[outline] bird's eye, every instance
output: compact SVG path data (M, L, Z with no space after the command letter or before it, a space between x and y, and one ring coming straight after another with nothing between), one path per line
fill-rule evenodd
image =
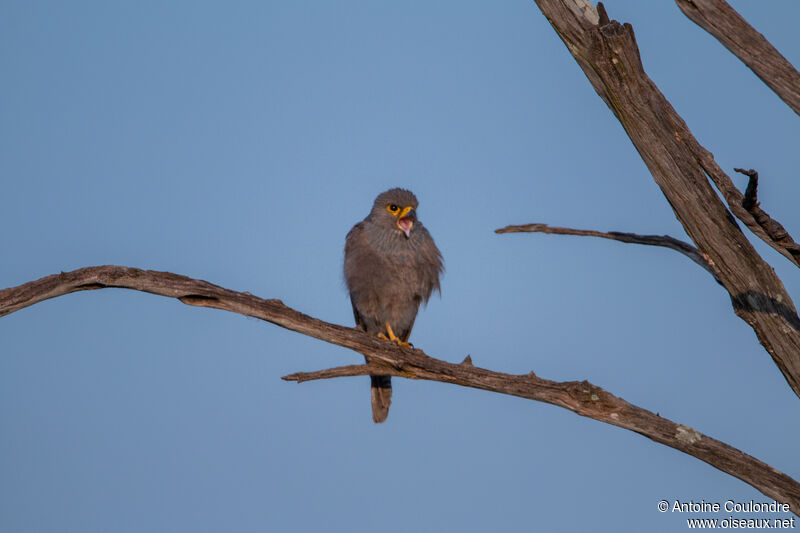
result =
M397 213L399 209L399 207L395 204L391 204L386 208L392 213Z

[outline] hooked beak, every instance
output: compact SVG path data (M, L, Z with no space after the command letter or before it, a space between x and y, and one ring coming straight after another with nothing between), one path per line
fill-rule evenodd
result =
M413 206L406 206L401 212L398 216L396 224L399 229L405 234L406 238L409 238L411 230L413 226L413 219L411 215L413 215Z

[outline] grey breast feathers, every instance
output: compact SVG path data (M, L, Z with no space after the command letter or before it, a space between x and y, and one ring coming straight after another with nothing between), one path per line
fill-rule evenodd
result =
M401 330L412 323L421 302L427 302L434 289L440 290L439 277L442 270L441 256L427 230L419 222L413 233L414 239L407 239L403 236L379 233L370 233L365 220L354 226L346 237L344 273L354 308L363 318L367 330L371 331L386 321Z

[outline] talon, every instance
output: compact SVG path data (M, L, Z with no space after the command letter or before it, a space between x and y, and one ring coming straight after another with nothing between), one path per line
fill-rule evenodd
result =
M395 335L389 323L386 321L385 326L388 333L388 339L382 332L378 336L383 338L383 339L391 341L396 343L401 346L407 348L411 345L407 342L402 340Z

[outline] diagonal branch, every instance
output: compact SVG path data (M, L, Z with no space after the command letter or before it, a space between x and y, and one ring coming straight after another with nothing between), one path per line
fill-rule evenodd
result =
M117 287L136 290L178 299L184 304L225 310L267 321L293 331L351 349L372 359L371 364L342 367L320 372L295 374L294 379L300 381L325 377L337 377L378 371L406 377L448 383L515 396L559 406L580 415L636 432L652 440L691 455L749 484L769 497L790 504L795 514L800 507L800 483L783 473L731 446L630 403L586 381L557 382L539 378L535 374L515 375L496 372L474 366L468 356L460 365L432 358L420 350L403 348L368 335L358 330L328 323L291 309L279 300L265 300L248 293L229 290L204 281L166 272L149 271L119 266L96 266L53 275L15 287L0 291L0 317L48 299L78 291Z
M677 5L686 16L717 39L744 63L789 106L800 116L800 75L790 62L724 0L676 0Z
M734 168L735 171L748 176L749 180L742 202L742 207L750 213L756 221L764 230L773 242L778 243L796 259L800 263L800 246L793 239L781 224L775 220L762 210L757 199L758 177L758 172L752 169L747 170L739 168Z
M604 238L632 244L638 244L670 248L683 254L702 267L712 275L717 282L721 283L707 259L693 246L685 242L667 235L642 235L625 232L602 232L594 230L585 230L561 227L554 227L539 223L520 225L510 225L494 231L499 234L523 232L583 236L590 236Z
M732 180L719 166L714 159L712 154L697 142L694 138L685 138L687 147L703 170L712 180L724 198L731 212L750 229L750 231L797 266L800 267L800 255L795 253L780 240L776 240L752 212L744 207L744 197Z
M601 4L596 9L586 0L536 0L537 4L556 31L597 92L620 122L686 231L700 252L705 256L730 296L735 313L752 328L796 395L800 396L800 319L791 298L773 269L758 254L731 215L731 211L762 239L800 267L800 262L778 243L774 242L741 203L743 197L707 150L700 145L684 122L644 70L632 26L610 20ZM732 210L727 209L708 181L709 175Z

